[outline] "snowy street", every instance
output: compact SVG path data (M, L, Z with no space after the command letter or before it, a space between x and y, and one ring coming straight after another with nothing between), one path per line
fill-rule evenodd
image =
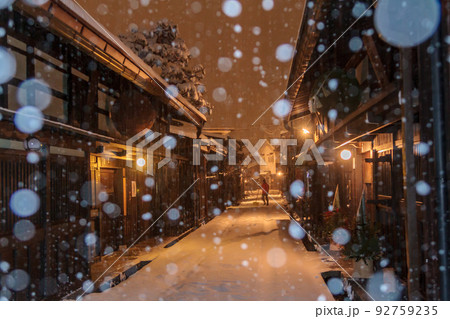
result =
M321 272L329 270L325 264L321 262L320 255L316 252L308 252L302 243L290 239L288 232L279 231L279 221L288 221L289 217L273 202L267 207L260 202L244 202L241 206L232 208L192 233L175 245L166 249L153 261L130 278L117 286L102 293L95 293L85 296L83 300L318 300L334 300L321 276Z

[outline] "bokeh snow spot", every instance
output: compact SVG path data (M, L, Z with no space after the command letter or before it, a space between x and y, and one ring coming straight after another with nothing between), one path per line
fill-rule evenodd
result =
M423 156L429 153L430 152L430 148L429 144L424 142L421 142L415 146L414 151L415 155Z
M236 0L225 0L222 4L222 11L228 16L233 18L238 16L241 14L242 10L242 6L240 2Z
M92 281L90 280L86 280L85 282L84 280L82 287L84 292L89 293L93 292L94 290L94 285Z
M227 97L227 93L225 89L226 88L220 87L213 89L213 99L218 102L223 102L225 101Z
M278 46L276 50L276 59L281 62L287 62L291 60L294 54L294 49L292 45L290 44L282 44Z
M169 275L175 275L178 271L178 266L174 263L170 263L166 265L166 270Z
M351 237L351 235L349 231L343 228L337 228L333 231L332 236L332 238L334 242L340 245L345 245L350 241Z
M37 108L33 106L24 106L19 109L16 113L14 117L14 123L17 129L23 133L32 134L40 130L43 126L43 122L44 118L42 112Z
M174 221L179 219L180 218L180 214L179 210L175 208L171 208L168 212L167 215L169 219Z
M8 272L10 267L9 263L5 261L1 261L0 264L0 271L4 273L7 273Z
M35 227L33 223L30 221L25 219L23 220L19 220L19 221L15 223L13 230L14 235L18 240L23 241L27 241L33 238L35 234Z
M96 10L100 15L104 16L108 14L109 13L109 9L107 5L102 3L103 4L98 5L98 6Z
M197 47L195 46L191 48L190 51L191 55L193 58L197 58L200 54L200 49Z
M430 186L427 182L423 181L418 181L415 185L416 191L419 195L424 196L429 195L431 191L431 187Z
M6 278L5 282L7 287L12 290L17 292L23 290L27 288L30 282L30 278L27 272L21 269L16 269L12 271L11 272L11 273L6 276Z
M265 11L269 11L273 9L274 5L274 1L272 0L263 0L262 2L262 6Z
M295 221L291 221L289 225L288 232L291 237L297 240L300 240L304 238L306 233L305 232L303 228L296 222Z
M174 85L170 85L166 88L165 93L168 98L177 98L177 97L179 93L178 88Z
M20 217L28 217L33 215L39 210L40 206L40 199L38 195L34 191L27 189L22 189L13 193L10 199L10 207L14 214Z
M177 145L177 141L175 137L168 135L163 137L163 145L166 149L171 150L175 149L176 145Z
M8 82L15 76L16 72L16 61L13 55L4 48L0 46L0 84L2 84ZM7 7L12 3L12 1L8 5L8 1L0 1L0 7L1 9L4 4L6 8Z
M32 78L25 81L20 84L17 91L17 100L21 106L31 105L37 108L42 111L47 108L51 101L52 95L51 91L47 83L40 79L36 79ZM30 101L30 96L34 97Z
M266 259L269 265L274 268L279 268L285 265L287 260L287 257L285 252L282 248L274 247L276 248L272 248L267 252Z
M228 72L231 70L233 63L231 59L227 57L220 57L218 60L218 67L221 72Z
M85 235L84 241L87 246L95 246L95 245L97 242L97 236L93 233L89 233Z
M360 51L361 50L363 46L363 42L361 38L359 37L354 37L350 39L349 43L349 47L351 51L356 52Z
M406 1L392 0L379 0L376 8L374 21L376 29L381 36L386 42L395 47L404 48L416 46L424 42L434 34L439 25L441 12L439 0L410 0Z
M333 295L338 295L342 293L343 291L344 286L341 278L332 278L327 281L327 285L330 291Z
M215 237L213 238L213 242L215 245L219 245L221 242L221 238L219 237Z
M155 184L155 180L151 177L147 177L145 180L145 185L148 187L153 187Z
M354 6L353 7L352 12L352 16L356 19L360 18L363 13L364 13L367 8L366 4L361 2L356 2Z
M285 117L290 113L292 106L291 102L285 99L281 99L274 103L272 107L274 115L275 115L280 118L284 118Z
M328 86L330 90L334 92L338 87L339 83L338 79L333 79L335 78L328 80Z
M31 164L37 164L39 162L40 158L39 154L35 152L29 152L27 155L27 162Z
M149 212L145 212L147 213L142 214L142 216L141 216L143 220L150 220L152 218L152 214Z
M336 109L331 109L327 112L329 113L327 114L329 119L331 120L329 121L335 121L337 117L338 113Z
M194 14L200 13L202 9L202 6L200 2L198 1L196 1L191 4L191 9Z
M402 293L403 287L393 272L389 272L379 271L372 276L369 280L367 286L367 291L375 300L380 301L395 301L400 299Z
M28 5L34 7L38 7L48 2L50 0L23 0L23 2L24 2Z
M109 202L108 202L103 205L103 210L108 216L108 217L113 219L118 217L121 213L121 209L117 204Z
M290 184L290 194L295 198L297 198L303 196L305 191L304 185L303 181L299 180L297 180Z
M257 36L261 34L261 28L258 26L256 26L252 28L252 33Z
M219 166L215 165L211 167L210 171L213 173L217 172L219 168L217 167Z

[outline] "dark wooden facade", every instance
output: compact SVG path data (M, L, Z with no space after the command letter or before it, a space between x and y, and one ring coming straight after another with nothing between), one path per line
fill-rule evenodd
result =
M226 205L239 200L239 189L230 190L235 185L217 171L214 178L221 182L215 194L210 193L211 185L207 170L210 166L203 157L200 166L193 165L192 137L170 134L170 128L176 119L191 122L200 130L206 118L183 98L169 99L164 90L168 85L114 39L107 31L100 32L97 26L65 1L50 1L40 8L29 8L18 2L13 10L3 10L0 14L1 25L8 26L5 36L0 38L0 44L13 54L17 62L17 71L14 78L1 86L0 103L1 110L0 127L0 260L3 264L0 285L0 296L10 300L30 300L57 299L77 289L90 278L90 263L124 246L128 246L136 240L152 237L175 236L209 221L214 215L210 213L216 207L223 211ZM26 158L31 153L22 146L29 135L20 132L14 125L14 116L20 106L16 98L19 84L30 78L43 79L50 89L51 103L44 111L44 128L31 135L42 143L42 148L38 151L39 161L33 165ZM166 136L171 135L176 142L169 164L157 170L157 163L164 158L164 146L153 153L154 176L137 166L137 146L133 147L132 155L126 153L126 141L144 129L148 129ZM32 189L40 198L40 209L29 218L20 218L10 209L10 197L19 189ZM19 240L13 230L18 220L29 220L34 226L36 234L26 241ZM14 290L10 281L16 269L24 270L30 279L25 288ZM163 216L153 227L149 228L175 201L181 217L175 221ZM225 161L219 168L224 170Z
M433 37L421 45L408 49L400 49L390 46L377 35L373 22L373 13L356 21L352 14L355 1L318 2L313 8L307 10L299 38L288 86L288 95L294 106L286 125L290 128L290 137L298 139L301 146L306 138L312 138L323 153L325 165L320 167L316 162L305 163L302 167L294 165L296 151L292 150L291 162L288 169L289 182L299 179L309 183L312 196L296 201L291 199L294 209L306 220L305 224L317 238L322 236L324 213L328 211L338 188L342 225L353 229L364 189L369 223L380 227L380 244L384 257L406 287L404 299L448 300L449 284L447 275L449 254L448 247L448 186L449 167L444 165L449 153L448 142L449 127L443 124L450 114L448 95L449 80L448 49L437 49L430 55L430 47L439 48L449 31L448 1L442 1L442 21L439 29ZM320 85L328 85L322 75L329 74L336 76L335 69L347 75L346 80L356 86L359 101L352 108L351 101L346 100L347 108L337 105L337 119L329 116L327 106L315 112L310 107ZM362 41L362 47L356 52L349 47L349 42L355 37ZM343 160L339 154L345 149L351 152L351 159ZM423 196L415 188L428 184L429 188ZM308 26L309 19L322 22L325 28L318 28L316 23ZM313 134L307 135L300 133L305 126ZM383 268L378 264L375 270L380 272Z

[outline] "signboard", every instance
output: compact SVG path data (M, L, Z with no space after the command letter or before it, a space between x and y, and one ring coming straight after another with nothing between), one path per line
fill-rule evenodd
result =
M91 209L90 212L90 217L93 218L98 217L99 212L98 209Z
M132 197L136 197L136 181L131 181L131 195Z

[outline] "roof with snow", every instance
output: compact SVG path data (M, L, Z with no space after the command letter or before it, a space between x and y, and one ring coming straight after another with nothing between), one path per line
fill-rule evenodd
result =
M20 1L15 2L15 7L33 16L46 16L49 20L49 28L76 43L79 48L94 57L96 60L112 69L148 92L159 97L165 102L181 112L188 120L197 126L202 126L206 121L206 117L182 96L173 97L165 91L170 85L163 79L148 65L143 61L117 37L111 33L102 25L91 16L84 8L80 6L76 0L51 0L38 7L32 7L24 5Z

